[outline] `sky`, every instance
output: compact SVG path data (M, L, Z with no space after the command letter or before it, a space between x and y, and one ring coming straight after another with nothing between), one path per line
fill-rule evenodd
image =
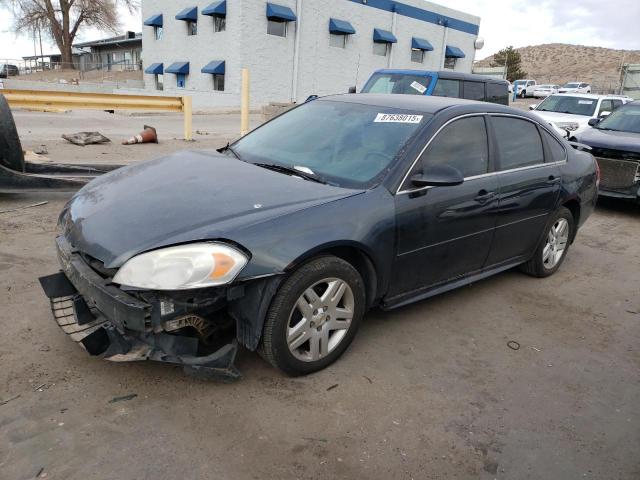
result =
M622 49L640 50L640 35L638 29L640 22L640 0L582 0L573 2L552 0L514 0L507 2L503 0L444 0L434 2L481 17L480 36L485 39L485 47L477 54L476 59L484 58L509 45L517 47L547 43L566 43ZM28 37L17 37L11 32L12 16L9 11L0 7L0 64L5 59L14 59L34 54L33 39ZM133 15L123 8L122 15L122 32L129 30L141 31L141 20L139 12ZM88 29L80 34L76 41L94 40L111 34ZM44 54L57 52L55 44L43 41Z

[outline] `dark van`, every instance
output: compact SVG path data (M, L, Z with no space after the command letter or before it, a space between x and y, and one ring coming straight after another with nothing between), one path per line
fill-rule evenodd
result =
M363 87L361 93L382 93L405 94L436 96L468 99L505 105L509 105L508 81L479 75L468 74L446 71L431 71L388 69L382 69L374 72Z

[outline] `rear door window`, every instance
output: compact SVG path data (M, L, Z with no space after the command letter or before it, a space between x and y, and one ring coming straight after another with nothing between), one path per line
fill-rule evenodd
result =
M508 170L544 163L544 153L541 139L537 127L533 122L526 120L512 117L500 116L492 116L491 121L494 129L500 161L500 171Z
M484 83L480 82L470 81L464 81L464 98L471 100L484 101L485 97L484 88Z
M439 78L434 88L432 95L434 96L438 96L456 98L460 98L460 81L458 80L445 79Z
M486 99L488 102L499 103L507 103L508 99L508 88L506 84L488 83L486 84L487 92Z
M547 162L560 162L566 160L566 153L565 149L559 141L546 131L544 129L540 129L545 140L548 146L550 153L550 158L547 159Z
M623 105L623 104L622 100L614 100L616 99L612 100L613 108L615 110L621 106Z

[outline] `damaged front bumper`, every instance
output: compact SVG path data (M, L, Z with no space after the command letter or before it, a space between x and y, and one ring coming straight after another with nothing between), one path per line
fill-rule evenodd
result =
M125 292L95 271L78 252L74 252L63 236L57 237L57 248L62 271L39 279L46 296L50 299L51 307L56 322L69 337L86 349L89 354L118 362L152 360L182 366L186 373L203 377L230 380L239 378L240 374L234 365L238 344L235 338L227 336L225 341L215 338L216 325L182 307L175 307L153 295L147 298ZM209 309L218 302L226 302L227 291L223 291L209 303ZM170 312L166 315L169 304Z

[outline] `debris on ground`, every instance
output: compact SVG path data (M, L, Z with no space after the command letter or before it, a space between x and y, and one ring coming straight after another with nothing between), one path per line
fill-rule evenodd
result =
M363 378L364 378L371 384L373 383L372 379L367 376L363 376Z
M40 202L23 206L5 210L0 211L0 214L12 212L24 209L40 206L44 205L48 203L48 201L44 201Z
M111 141L110 139L104 136L100 133L96 131L92 132L80 132L72 134L63 134L62 138L76 145L85 146L91 144L98 144L107 143Z
M335 385L332 385L325 390L328 391L329 391L334 389L338 387L340 385L336 384L333 384Z
M123 401L128 401L133 399L137 397L138 395L134 393L122 396L113 397L108 403L115 403Z
M197 129L195 133L199 135L209 135L209 132L198 130Z
M516 351L520 349L520 345L518 342L514 341L509 341L508 343L507 341L507 346L511 349Z
M48 149L46 145L41 145L39 146L34 148L33 151L35 154L40 155L48 155Z
M538 348L534 346L531 346L529 347L537 352L541 352L541 349Z
M21 395L19 394L6 400L0 401L0 406L4 405L8 403L21 397Z
M140 133L132 137L127 140L122 141L122 145L129 145L141 143L158 143L157 133L155 128L144 124L144 130Z

